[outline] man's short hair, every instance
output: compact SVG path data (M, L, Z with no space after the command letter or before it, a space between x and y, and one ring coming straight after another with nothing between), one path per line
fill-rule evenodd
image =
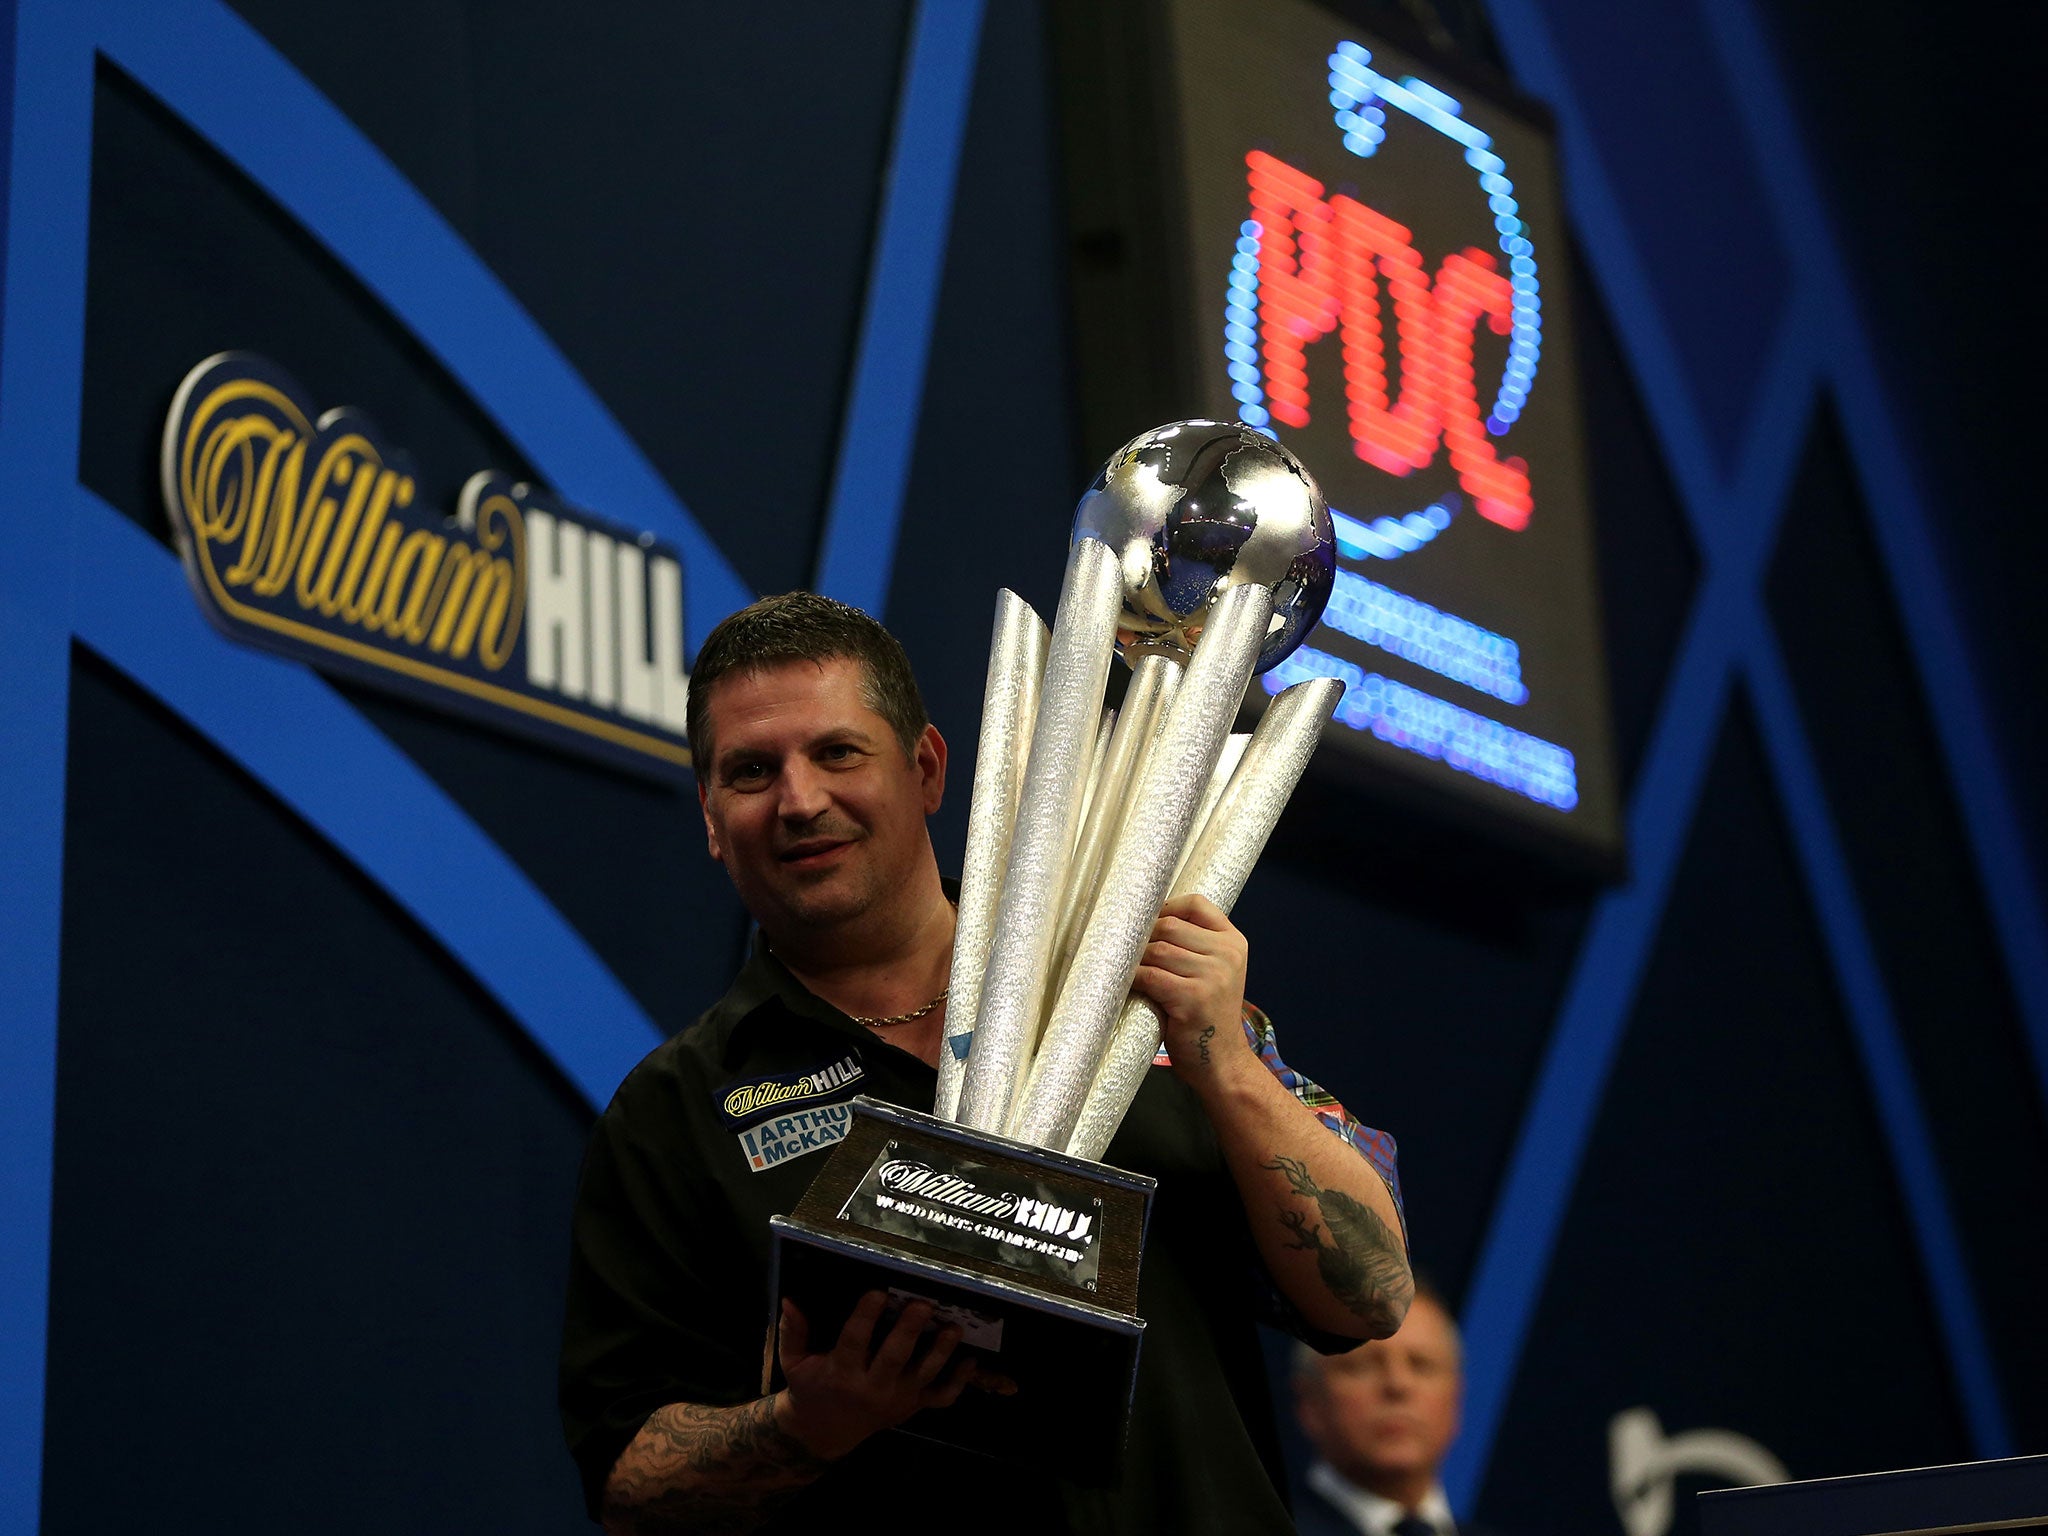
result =
M690 672L686 728L693 760L700 772L708 768L712 751L707 702L716 685L726 677L799 662L819 664L842 658L858 661L862 669L864 702L888 723L909 757L928 724L928 715L907 656L900 643L879 622L861 610L812 592L793 591L760 599L721 620L708 635Z

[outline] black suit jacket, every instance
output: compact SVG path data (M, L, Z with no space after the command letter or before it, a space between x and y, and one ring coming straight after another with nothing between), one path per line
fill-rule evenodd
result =
M1302 1490L1296 1500L1295 1515L1298 1536L1361 1536L1359 1529L1348 1517L1313 1488ZM1495 1528L1460 1520L1458 1524L1458 1536L1507 1536Z

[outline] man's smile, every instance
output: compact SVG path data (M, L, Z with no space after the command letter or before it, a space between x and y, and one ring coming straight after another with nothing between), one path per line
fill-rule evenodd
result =
M842 837L815 837L792 844L780 851L777 858L784 866L800 870L821 868L831 863L843 851L852 847L856 840Z

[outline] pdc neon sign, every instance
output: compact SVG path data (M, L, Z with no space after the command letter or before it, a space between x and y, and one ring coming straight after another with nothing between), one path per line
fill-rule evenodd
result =
M1230 280L1225 346L1241 419L1255 426L1307 427L1313 415L1306 350L1335 332L1342 351L1346 426L1357 458L1397 478L1431 466L1443 451L1478 514L1511 531L1526 528L1534 506L1526 461L1497 451L1493 438L1505 436L1526 403L1540 354L1540 308L1534 255L1504 166L1487 135L1462 119L1458 102L1414 77L1392 80L1371 69L1367 50L1346 41L1330 57L1331 99L1347 151L1369 158L1384 139L1389 107L1464 145L1499 234L1499 255L1474 245L1443 257L1432 274L1408 227L1351 195L1327 195L1321 181L1259 149L1245 156L1249 215L1242 225ZM1480 323L1509 340L1507 366L1491 407L1481 411L1473 348ZM1389 341L1399 368L1396 392L1388 388Z

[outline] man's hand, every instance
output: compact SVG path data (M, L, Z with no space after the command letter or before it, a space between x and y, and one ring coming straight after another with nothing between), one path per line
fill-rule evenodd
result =
M1150 1000L1161 1012L1163 1036L1176 1072L1198 1087L1222 1070L1257 1065L1242 1024L1248 948L1243 935L1216 904L1198 894L1170 900L1156 923L1134 978L1134 989Z
M956 1326L946 1325L920 1347L934 1316L931 1305L920 1300L908 1304L876 1348L873 1337L889 1298L880 1290L867 1293L856 1305L830 1351L811 1351L808 1320L786 1299L782 1307L779 1356L788 1385L776 1399L777 1423L813 1455L825 1460L837 1459L877 1432L899 1425L924 1408L951 1406L973 1375L970 1358L953 1359L962 1334Z
M924 1407L950 1405L973 1374L967 1356L954 1361L960 1331L948 1326L926 1341L933 1314L929 1303L912 1303L874 1349L874 1333L888 1298L879 1290L862 1297L831 1351L811 1352L807 1319L784 1301L779 1354L789 1385L775 1395L729 1406L671 1403L653 1412L629 1444L607 1479L602 1519L612 1536L734 1536L749 1531L820 1476L830 1462L881 1430L899 1424Z
M1243 1011L1248 945L1220 908L1200 895L1170 901L1156 923L1134 979L1134 989L1157 1006L1174 1071L1196 1093L1215 1128L1270 1275L1303 1318L1322 1330L1350 1337L1384 1337L1398 1327L1413 1291L1392 1194L1357 1151L1327 1129L1268 1068L1245 1034Z

